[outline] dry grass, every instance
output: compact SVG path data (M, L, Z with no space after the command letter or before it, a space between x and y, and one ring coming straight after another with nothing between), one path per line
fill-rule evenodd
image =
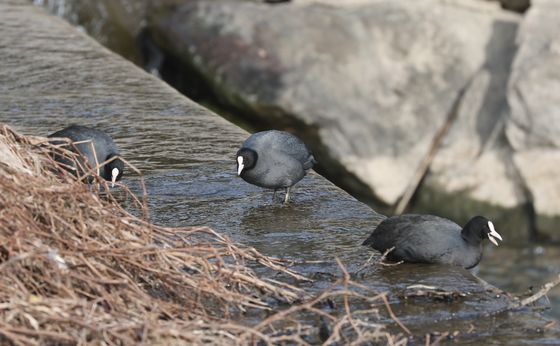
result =
M376 307L384 305L385 298L351 282L346 272L327 292L312 295L289 284L257 276L251 268L264 267L271 273L281 272L296 281L305 279L285 266L283 261L265 256L254 249L235 244L208 228L167 228L154 225L122 208L110 193L106 182L94 174L95 185L82 184L77 177L59 170L47 153L57 149L40 138L20 136L5 125L0 125L0 342L20 345L59 344L200 344L204 343L225 344L304 344L321 342L403 344L406 339L388 334L378 319ZM123 185L122 189L136 204L133 209L146 211L145 197L137 198ZM349 311L353 301L359 301L366 309L354 312ZM321 308L326 302L336 302L340 308ZM76 158L71 152L62 150L69 157Z

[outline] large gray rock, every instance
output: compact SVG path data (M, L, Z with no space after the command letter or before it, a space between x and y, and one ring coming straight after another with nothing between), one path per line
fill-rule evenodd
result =
M469 86L487 83L475 97L480 106L466 112L489 126L480 131L478 142L485 144L501 116L500 105L504 105L503 90L496 86L504 86L518 17L501 11L493 4L470 1L403 1L363 1L337 6L314 3L269 6L261 4L220 1L193 1L164 16L154 16L152 23L155 39L169 52L180 57L203 75L226 102L257 120L283 127L304 124L309 130L304 134L317 153L327 176L359 195L367 193L387 205L394 205L404 193L421 162L430 150L433 138L444 125L460 92ZM492 171L502 180L507 196L513 195L510 179L502 172ZM460 161L456 149L451 156Z
M513 69L509 85L508 98L511 109L511 115L507 123L507 138L515 151L514 160L530 192L538 219L539 228L553 227L560 214L560 67L560 2L553 0L534 0L521 27L518 37L519 50L513 65Z

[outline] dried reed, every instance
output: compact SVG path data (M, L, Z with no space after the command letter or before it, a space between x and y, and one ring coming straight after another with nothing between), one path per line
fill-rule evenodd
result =
M170 228L157 226L148 222L145 195L139 199L121 184L145 218L135 216L121 206L110 193L106 182L96 174L100 164L81 168L97 184L87 185L79 182L85 178L68 174L51 157L53 151L65 155L78 165L77 153L48 143L45 138L21 136L5 125L0 125L0 341L20 345L59 344L103 344L107 345L140 344L258 344L361 343L374 341L391 344L404 343L406 339L390 335L378 321L377 308L387 299L351 282L346 274L326 292L312 295L292 285L257 276L252 268L260 267L292 277L295 281L307 279L288 268L283 261L263 255L254 249L233 243L227 238L206 227ZM341 301L342 310L318 308L324 301ZM365 310L351 313L350 300L358 300L368 306Z

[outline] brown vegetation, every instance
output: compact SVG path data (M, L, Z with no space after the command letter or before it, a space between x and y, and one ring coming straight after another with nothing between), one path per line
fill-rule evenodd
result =
M20 345L53 344L199 344L206 343L235 344L278 343L301 344L324 342L357 343L376 341L383 344L405 343L406 339L390 335L379 322L376 307L386 305L386 297L351 282L341 264L343 275L328 291L313 295L287 283L261 277L254 272L282 273L292 281L307 280L288 268L283 261L265 256L254 249L233 243L225 237L208 228L168 228L154 225L147 221L145 201L135 196L122 184L121 190L133 204L125 210L110 192L106 182L90 169L96 184L86 185L59 167L47 154L57 149L41 138L19 136L7 126L0 126L0 341ZM350 311L351 301L359 301L363 311ZM67 156L76 158L74 153L65 152ZM330 302L330 309L321 308Z

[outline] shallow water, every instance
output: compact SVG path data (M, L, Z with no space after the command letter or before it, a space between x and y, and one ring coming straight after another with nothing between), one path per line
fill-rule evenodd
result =
M221 128L209 128L204 131L218 131L210 150L204 139L194 140L191 132L192 126L177 118L170 122L163 121L161 127L149 121L112 118L113 123L110 127L104 116L97 116L72 120L87 125L94 125L99 119L116 139L126 159L143 171L147 190L152 221L169 226L189 226L206 225L228 235L234 240L256 248L265 254L297 261L296 268L316 281L307 288L318 290L327 287L340 272L333 257L338 257L350 272L355 272L366 262L373 251L359 245L383 217L313 173L304 178L294 189L291 203L285 206L281 202L282 192L272 201L272 192L248 184L236 176L233 157L236 147L229 136L220 141ZM478 282L467 270L442 266L400 265L395 267L374 266L357 276L357 280L380 292L389 291L395 313L416 333L457 330L461 332L463 342L470 342L469 329L474 339L487 338L493 343L512 344L511 336L524 339L530 344L548 343L547 334L540 332L547 322L530 314L520 314L513 319L524 328L515 328L507 314L478 321L484 311L498 309L508 303L505 297L490 299ZM485 249L485 257L479 269L479 276L490 283L515 292L522 291L532 285L537 287L559 270L555 264L559 250L555 247L539 248L527 247L513 248L507 247L507 232L503 232L506 244L498 248L488 245ZM453 302L435 302L425 298L403 300L401 296L407 287L416 284L425 284L452 291L467 292L468 296ZM61 127L71 119L59 118L54 122L45 117L42 124L38 117L32 121L16 115L11 117L10 123L23 133L44 135ZM122 180L140 194L139 177L129 174ZM557 295L551 295L554 304L558 304ZM324 262L302 264L304 260ZM556 308L548 314L559 316ZM559 342L558 335L550 340Z
M72 123L95 126L110 133L116 140L124 157L143 172L148 191L152 222L169 226L207 225L230 236L234 240L256 248L267 255L297 260L296 268L316 281L311 284L302 284L315 291L327 287L340 272L335 260L337 256L350 272L358 270L373 252L359 245L383 217L315 174L310 174L295 187L291 204L284 206L278 201L272 201L272 192L249 185L235 175L234 155L246 134L237 128L193 105L127 64L121 65L85 44L79 47L61 32L52 32L52 22L36 22L31 36L19 41L21 24L5 23L10 20L7 16L0 24L0 62L0 119L24 134L47 135ZM404 265L389 267L374 265L356 276L357 281L380 292L388 291L396 315L419 336L435 331L459 331L460 343L509 344L526 344L535 345L560 343L560 330L557 325L545 329L549 321L533 313L504 313L487 317L484 312L498 310L508 302L505 297L486 292L468 271L444 266ZM507 230L499 230L506 240L498 249L488 244L478 275L490 283L515 292L524 292L528 286L538 287L559 271L557 247L509 247ZM425 284L463 293L467 296L451 301L437 301L427 298L402 299L407 287L414 284ZM123 181L139 193L139 177L128 171ZM560 317L560 292L557 288L551 295L555 308L549 315ZM58 45L52 49L39 49L45 38L57 39ZM28 47L40 50L41 54L29 54ZM316 261L312 263L301 263L305 260Z

